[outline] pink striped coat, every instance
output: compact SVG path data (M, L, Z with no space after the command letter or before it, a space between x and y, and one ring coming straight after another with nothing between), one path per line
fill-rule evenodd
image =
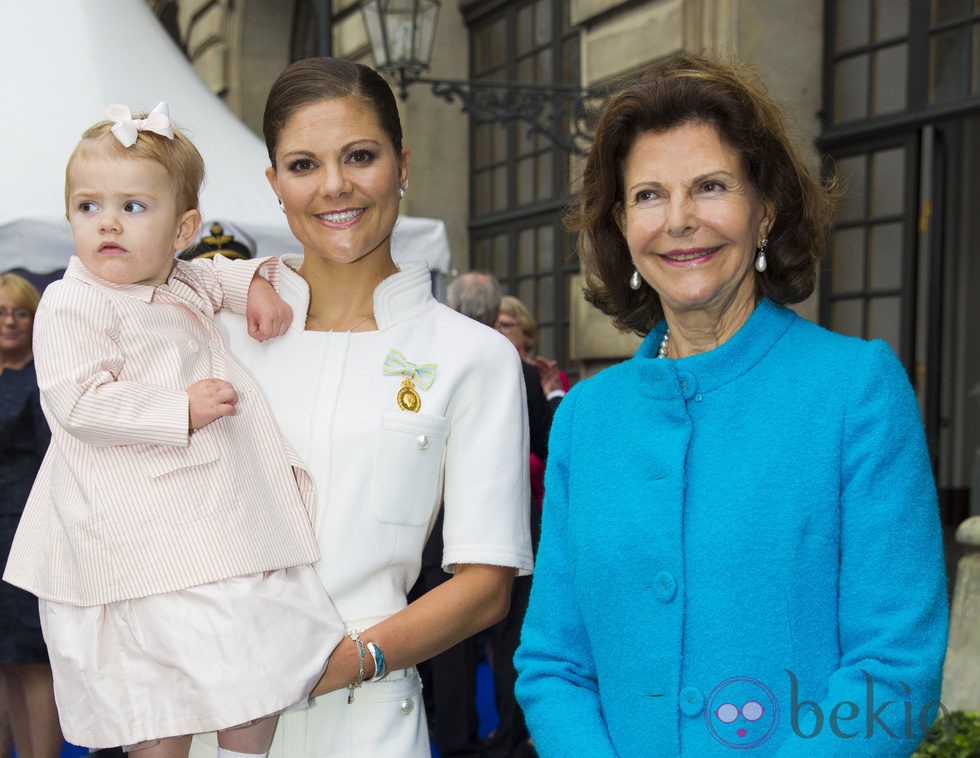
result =
M277 260L231 261L220 256L213 261L178 262L165 285L113 285L92 275L73 257L63 280L47 287L35 320L35 357L43 410L52 429L52 440L27 504L10 553L3 579L50 601L77 605L95 605L168 592L234 576L316 562L320 557L311 526L314 497L312 479L278 429L262 392L230 356L213 322L213 312L222 307L243 313L250 279L259 268L277 285ZM238 391L237 413L189 434L187 386L209 376L228 380Z

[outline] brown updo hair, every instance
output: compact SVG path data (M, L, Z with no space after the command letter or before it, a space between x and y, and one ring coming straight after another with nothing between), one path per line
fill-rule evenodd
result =
M792 139L780 108L766 92L759 80L744 64L728 63L707 55L687 53L649 69L611 99L602 111L584 169L581 187L565 219L569 229L579 232L579 253L585 277L585 299L611 317L618 328L645 336L664 315L659 295L647 285L634 292L628 283L634 268L626 241L618 223L625 203L623 181L626 157L636 137L647 132L662 132L686 124L711 124L723 141L740 155L750 183L774 212L766 249L767 271L755 274L758 293L781 303L797 303L807 298L814 289L818 262L824 251L833 209L834 183L823 184L810 173Z
M389 135L397 156L402 154L402 130L395 97L388 83L370 67L341 58L325 57L314 57L297 61L286 68L273 83L266 101L263 120L263 132L271 165L276 168L275 153L282 130L291 115L303 107L323 100L353 96L359 98L373 110L382 129Z

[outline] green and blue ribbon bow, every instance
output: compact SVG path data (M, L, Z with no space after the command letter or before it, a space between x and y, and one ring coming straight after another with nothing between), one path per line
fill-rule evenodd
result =
M403 375L417 383L424 390L428 390L435 378L437 364L418 364L408 361L399 351L391 349L386 356L383 371L384 375L395 376Z

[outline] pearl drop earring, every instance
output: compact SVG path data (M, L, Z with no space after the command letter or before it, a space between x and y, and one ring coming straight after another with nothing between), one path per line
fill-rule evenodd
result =
M635 269L629 280L629 285L632 290L637 291L641 288L642 284L642 279L637 270Z
M766 272L767 267L766 252L766 248L768 244L768 239L764 237L759 248L757 258L755 264L755 269L760 273Z
M285 213L286 213L286 208L285 210L284 204L282 200L279 201L279 206L282 212Z

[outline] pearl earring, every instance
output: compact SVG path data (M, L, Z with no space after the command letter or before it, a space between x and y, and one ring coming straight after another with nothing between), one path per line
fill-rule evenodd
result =
M767 267L766 252L766 248L768 244L768 239L764 237L759 248L757 258L755 264L755 269L760 273L766 272Z
M401 187L399 190L400 198L404 198L406 193L405 187Z
M285 213L286 213L286 208L285 210L284 204L282 200L279 201L279 206L282 212Z
M632 290L637 291L641 288L642 284L642 279L637 270L635 269L629 280L629 285Z

